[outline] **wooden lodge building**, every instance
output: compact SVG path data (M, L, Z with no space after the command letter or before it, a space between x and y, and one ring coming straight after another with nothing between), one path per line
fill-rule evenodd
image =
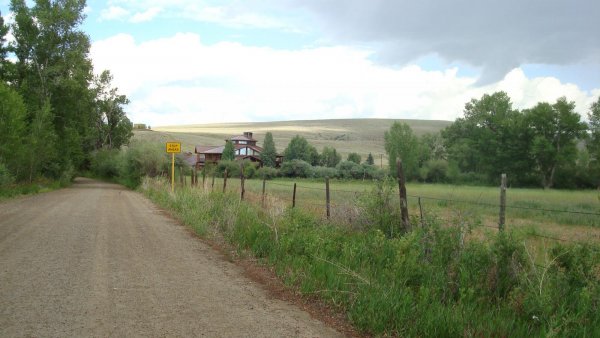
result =
M232 142L235 150L235 160L248 160L252 162L258 163L259 166L262 166L262 162L260 156L264 148L257 146L257 140L253 139L253 132L244 132L243 135L232 136L229 140L224 140L227 142ZM217 164L221 159L225 145L220 146L195 146L196 162L196 167L199 169L203 168L206 164L210 163ZM278 154L276 157L276 167L280 166L284 157Z

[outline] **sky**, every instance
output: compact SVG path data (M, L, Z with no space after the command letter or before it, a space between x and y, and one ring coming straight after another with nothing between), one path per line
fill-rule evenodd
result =
M461 116L466 101L501 90L507 92L518 110L528 108L542 101L552 102L562 96L576 103L576 110L585 118L590 106L600 95L600 0L457 0L453 1L415 0L220 0L93 0L87 2L87 18L81 27L92 39L90 55L97 73L107 68L114 75L114 85L132 101L125 109L133 123L144 123L154 126L227 122L249 122L341 118L374 118L452 120ZM7 0L0 0L2 16L10 16Z

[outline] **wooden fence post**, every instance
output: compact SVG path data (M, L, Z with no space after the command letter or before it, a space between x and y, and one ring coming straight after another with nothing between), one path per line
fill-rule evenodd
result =
M408 232L410 229L409 217L408 213L405 181L405 177L401 160L397 159L396 163L397 167L397 171L399 190L400 203L401 215L401 224L405 232Z
M293 190L292 207L293 208L295 208L296 200L296 183L294 183Z
M328 221L330 218L330 192L329 177L327 177L325 178L326 190L326 214Z
M264 209L265 206L265 197L266 183L266 179L263 179L262 186L262 191L261 204Z
M241 189L240 196L241 200L244 200L245 188L245 183L244 168L243 163L240 163L240 177Z
M185 178L183 166L180 166L179 170L180 178L180 182L181 186L185 186Z
M191 168L192 187L193 186L197 186L197 172L195 164L193 168Z
M505 174L501 174L500 198L499 224L499 231L503 231L504 230L505 222L506 200L506 195L507 175Z
M216 172L213 171L212 176L211 191L214 190L215 178Z
M423 211L421 202L421 198L419 195L418 199L418 203L419 207L420 215L421 226L424 226Z
M228 175L228 171L229 170L225 169L224 174L223 189L223 193L227 192L226 191L227 181Z

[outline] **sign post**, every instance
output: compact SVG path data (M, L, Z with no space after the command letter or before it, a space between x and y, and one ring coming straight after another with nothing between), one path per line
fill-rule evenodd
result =
M179 142L167 142L166 145L166 152L171 154L172 156L171 177L171 190L173 193L174 189L175 177L175 153L180 153L181 151L181 143Z

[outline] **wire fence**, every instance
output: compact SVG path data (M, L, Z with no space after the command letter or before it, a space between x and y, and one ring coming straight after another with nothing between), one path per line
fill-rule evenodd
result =
M220 178L206 177L203 182L195 183L208 189L221 189L227 184L226 190L241 192L241 182L245 180L244 193L252 195L253 201L260 201L264 204L265 195L287 204L291 207L306 209L324 218L337 220L344 219L355 220L360 217L360 199L375 193L373 187L368 187L361 190L330 188L325 184L321 187L287 181L271 181L247 180L243 178ZM420 224L429 213L441 213L459 210L469 213L487 216L486 221L480 224L484 227L502 231L502 209L507 210L510 215L512 211L530 213L519 215L524 218L536 218L544 220L557 218L551 214L575 215L586 218L581 221L593 226L600 226L600 212L548 208L484 202L478 201L411 194L407 194L410 209ZM535 231L527 234L532 237L559 242L580 243L590 242L589 238L583 241L552 235L542 234ZM493 212L497 212L500 218L499 222L495 224L489 224ZM396 187L393 193L397 196L400 188ZM484 208L490 210L482 212L478 209ZM600 242L600 234L597 238ZM226 183L228 179L231 183Z

